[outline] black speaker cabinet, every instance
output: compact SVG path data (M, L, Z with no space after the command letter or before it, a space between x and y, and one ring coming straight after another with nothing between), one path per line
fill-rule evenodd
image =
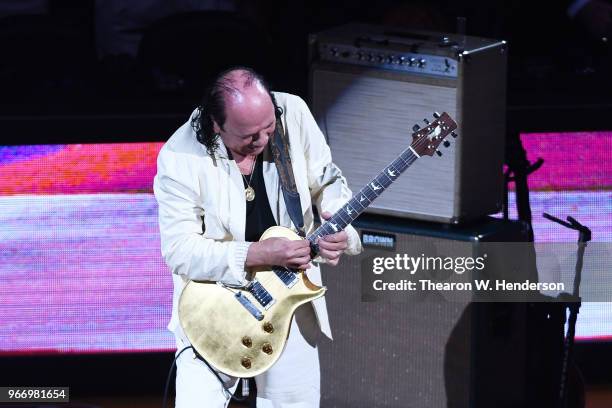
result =
M361 271L364 263L375 256L392 256L412 251L415 242L426 245L429 241L459 241L474 247L483 242L523 242L529 237L524 223L490 218L465 226L431 223L367 214L357 219L353 224L375 247L365 245L363 254L351 257L345 256L337 267L323 266L323 280L328 289L326 296L334 341L323 343L320 349L322 369L322 407L374 408L378 407L425 408L449 407L466 408L514 408L527 406L527 303L472 303L435 299L418 302L362 302ZM538 279L536 269L527 272L533 281Z

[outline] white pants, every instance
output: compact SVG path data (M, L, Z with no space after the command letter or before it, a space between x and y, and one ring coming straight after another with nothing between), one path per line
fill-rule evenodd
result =
M317 344L321 334L312 305L309 303L298 308L292 320L289 337L285 348L279 359L269 370L255 378L257 389L257 408L318 408L320 399L320 370ZM223 389L218 379L202 361L196 358L191 349L182 353L177 361L176 392L175 408L226 408L231 398ZM190 345L180 326L175 334L178 352ZM218 373L232 392L237 388L238 379Z

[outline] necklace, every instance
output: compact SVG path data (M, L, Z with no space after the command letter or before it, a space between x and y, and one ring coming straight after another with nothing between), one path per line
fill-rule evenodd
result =
M247 186L245 189L245 199L249 202L254 200L255 198L255 191L253 187L251 186L251 182L254 174L255 164L256 166L257 157L255 157L252 164L251 169L250 178L249 176L248 182L242 171L241 174Z

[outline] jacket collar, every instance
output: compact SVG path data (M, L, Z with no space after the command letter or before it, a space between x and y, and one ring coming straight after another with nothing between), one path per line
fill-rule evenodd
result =
M229 159L229 155L227 149L222 140L219 140L219 146L218 148L215 152L215 156L217 156L219 158L225 159Z

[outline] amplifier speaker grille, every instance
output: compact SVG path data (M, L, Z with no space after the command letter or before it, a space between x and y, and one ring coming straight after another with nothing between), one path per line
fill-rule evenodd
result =
M357 191L370 180L412 142L410 122L423 124L423 118L431 118L433 107L449 113L452 117L456 117L456 88L380 78L317 69L313 75L314 83L318 84L314 104L320 126L328 138L335 163L342 169L349 181L352 190ZM441 158L419 160L374 203L373 209L392 211L400 209L408 213L435 215L450 219L453 215L453 201L447 198L454 189L455 157L455 143L453 143ZM461 139L456 139L456 143L461 143ZM410 106L405 105L410 99Z

